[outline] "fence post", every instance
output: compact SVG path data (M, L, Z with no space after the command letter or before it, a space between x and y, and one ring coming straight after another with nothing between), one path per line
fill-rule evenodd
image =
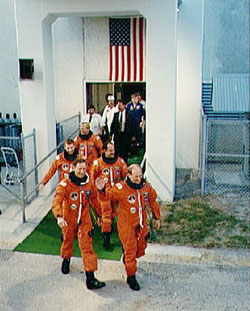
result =
M81 121L81 112L79 111L78 115L79 121L79 125Z
M201 162L201 192L202 196L204 195L206 190L205 187L206 170L206 166L207 148L207 117L205 114L202 119L202 143Z
M22 209L23 223L26 223L27 222L26 217L25 210L26 206L25 199L24 188L24 184L25 180L20 183L21 189L21 199Z
M34 153L34 164L35 168L37 165L37 156L36 141L36 131L33 127L33 137ZM36 168L35 171L35 185L39 184L38 183L38 169ZM37 197L39 193L38 188L36 191L36 197Z
M25 141L23 134L23 133L20 134L22 147L23 153L23 176L27 175L26 174L26 156ZM23 198L26 194L26 180L24 180L23 183Z

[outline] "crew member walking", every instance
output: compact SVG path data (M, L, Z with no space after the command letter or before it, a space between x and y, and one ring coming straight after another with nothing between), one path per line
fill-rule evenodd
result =
M78 236L78 244L80 249L83 262L83 266L86 273L86 284L88 289L98 289L105 286L105 283L99 281L95 278L94 273L97 269L97 256L93 249L92 232L93 228L91 218L89 211L89 201L92 206L97 206L96 197L96 189L93 183L89 180L89 176L86 172L86 162L82 159L77 159L74 163L73 171L69 174L69 179L63 179L59 184L56 189L55 195L52 206L52 211L63 234L63 241L61 247L61 255L63 259L61 270L63 274L68 274L70 271L70 259L73 253L73 245L75 237Z
M44 187L50 180L53 177L57 170L59 170L59 182L64 178L68 178L73 166L73 162L77 159L78 155L78 150L79 149L75 148L74 141L71 139L67 139L64 144L64 151L56 156L56 158L53 162L49 170L43 178L39 187L39 190L42 191Z
M86 160L87 168L89 170L94 160L98 158L101 155L102 151L103 144L101 138L97 135L93 134L90 129L90 125L89 123L84 121L85 122L81 122L80 127L80 131L79 135L75 138L75 146L78 148L79 152L79 158Z
M92 166L91 173L91 177L93 181L98 177L105 182L107 186L113 186L122 180L120 178L125 178L127 174L127 165L124 160L115 153L115 149L114 144L110 142L106 142L103 147L104 151L101 157L94 161ZM114 219L117 214L117 202L112 200L108 203L110 204L105 204L105 209L102 213L101 228L103 235L104 242L103 245L106 248L110 247L110 236L112 227L112 223Z
M118 183L113 187L105 189L105 183L100 179L96 179L96 186L99 190L103 189L100 193L105 192L106 204L108 204L108 200L117 200L119 205L118 214L118 233L122 244L124 255L124 262L127 275L127 282L132 290L139 290L140 287L136 279L137 265L136 259L144 255L147 244L148 231L147 218L147 209L150 205L155 221L156 230L160 228L160 210L159 205L156 200L157 196L156 192L150 184L143 179L141 167L137 164L134 164L128 167L128 174L126 180ZM105 198L101 201L104 202Z

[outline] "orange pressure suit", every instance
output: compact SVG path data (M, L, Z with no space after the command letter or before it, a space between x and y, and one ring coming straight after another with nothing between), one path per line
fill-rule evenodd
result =
M117 224L119 237L122 243L124 254L124 260L127 276L135 275L137 268L137 264L136 259L144 255L147 244L148 231L147 220L147 207L150 206L155 219L161 219L159 205L156 201L157 196L156 192L150 184L144 180L139 185L132 183L128 176L125 181L118 183L113 187L106 190L105 198L112 200L117 200L119 205L118 216L118 222Z
M73 245L76 234L78 237L78 242L82 257L85 271L93 271L97 270L97 256L93 249L92 232L93 228L91 218L89 211L89 202L96 208L97 212L100 212L96 198L96 189L93 183L89 180L89 176L87 174L82 178L76 177L74 171L70 173L69 179L63 179L56 188L56 191L52 206L52 211L55 217L63 217L67 224L67 226L62 228L63 240L61 247L61 256L64 258L70 258L73 253Z
M127 174L127 165L125 161L120 157L116 156L113 158L107 158L104 152L101 157L94 161L91 170L91 176L94 181L98 177L106 183L106 186L113 186L119 182L120 182L121 178L125 178ZM111 224L117 214L116 201L112 200L111 199L110 204L102 204L102 207L106 209L102 216L102 223L101 228L102 232L111 232Z
M76 148L79 150L79 158L86 160L87 166L88 172L94 160L98 158L101 154L102 152L103 144L101 139L98 135L94 135L90 130L88 135L84 135L80 134L74 140Z
M68 178L70 173L72 170L73 163L77 158L78 154L78 150L76 148L75 151L72 156L70 155L66 152L65 151L57 155L50 168L46 175L44 177L41 183L45 185L49 182L49 180L53 177L57 170L59 170L59 183L63 178Z

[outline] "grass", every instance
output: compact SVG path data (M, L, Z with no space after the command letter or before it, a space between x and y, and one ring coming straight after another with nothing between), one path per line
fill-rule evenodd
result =
M250 248L250 227L248 221L243 221L218 209L211 207L206 203L190 199L188 200L181 200L171 204L161 204L162 222L161 230L155 231L153 228L152 220L149 218L149 225L151 229L151 237L149 242L153 242L168 245L174 245L198 247L211 248ZM61 235L61 230L57 225L55 219L50 211L35 230L20 244L16 247L15 251L30 252L56 255L60 255ZM103 243L102 235L98 227L95 226L93 240L95 251L100 259L105 259L120 260L122 254L121 245L117 233L116 223L111 238L111 249L105 250L102 245ZM76 239L74 247L74 256L81 257Z
M32 233L21 243L15 248L15 251L37 253L56 255L60 255L61 237L61 230L58 226L51 211L47 215ZM93 241L94 249L97 254L99 259L105 259L120 260L122 252L120 242L117 233L116 224L114 227L114 231L111 236L111 248L107 250L102 247L103 241L102 234L97 226L94 227L94 232ZM81 256L77 241L77 238L74 243L74 256L79 257Z
M162 214L163 216L161 229L157 231L152 230L151 241L163 244L178 245L211 248L217 247L230 248L250 248L250 225L245 221L240 220L233 216L229 215L218 209L212 208L206 203L190 200L181 200L172 204L163 204L161 208Z
M37 253L56 255L60 254L61 238L61 229L57 225L51 210L47 215L32 233L21 243L15 248L15 251ZM103 239L100 230L96 225L94 228L94 232L93 241L94 249L97 254L99 259L103 259L120 260L122 252L121 248L121 244L118 237L116 225L115 223L114 230L111 236L111 247L107 250L102 247ZM144 149L139 149L137 155L132 156L128 160L128 164L137 163L141 163L144 153ZM79 257L81 256L77 241L77 238L74 243L74 256Z
M141 149L138 150L136 155L132 156L131 155L128 159L128 165L133 164L140 164L142 162L145 151L142 147Z

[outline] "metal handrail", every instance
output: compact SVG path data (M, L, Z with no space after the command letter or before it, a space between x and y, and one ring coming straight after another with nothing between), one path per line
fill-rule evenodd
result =
M34 171L43 163L55 152L64 144L64 141L63 141L56 147L45 157L35 166L27 173L20 179L20 183L21 183ZM72 135L75 133L70 134Z
M58 145L44 158L32 169L27 173L20 179L20 182L24 182L22 181L25 179L35 170L45 161L56 151L64 144L64 141L63 141ZM79 116L79 114L76 115L60 122L61 123L65 122L72 119L72 118L76 118L74 117ZM73 136L77 131L79 131L78 127L77 129L70 134L69 137Z
M38 167L42 164L54 153L64 144L64 141L63 141L58 145L45 157L36 165L27 173L21 178L20 178L19 182L21 187L21 202L23 210L23 222L25 223L27 222L26 218L25 209L26 203L26 199L37 190L41 183L39 183L28 193L24 194L24 183L28 176L32 173L37 170ZM71 133L68 137L70 137L77 133L79 129L77 128L76 130Z
M78 117L79 117L80 120L80 114L81 116L80 111L79 113L73 116L63 120L64 121L56 122L61 124L69 121L70 121L70 120L75 118Z

